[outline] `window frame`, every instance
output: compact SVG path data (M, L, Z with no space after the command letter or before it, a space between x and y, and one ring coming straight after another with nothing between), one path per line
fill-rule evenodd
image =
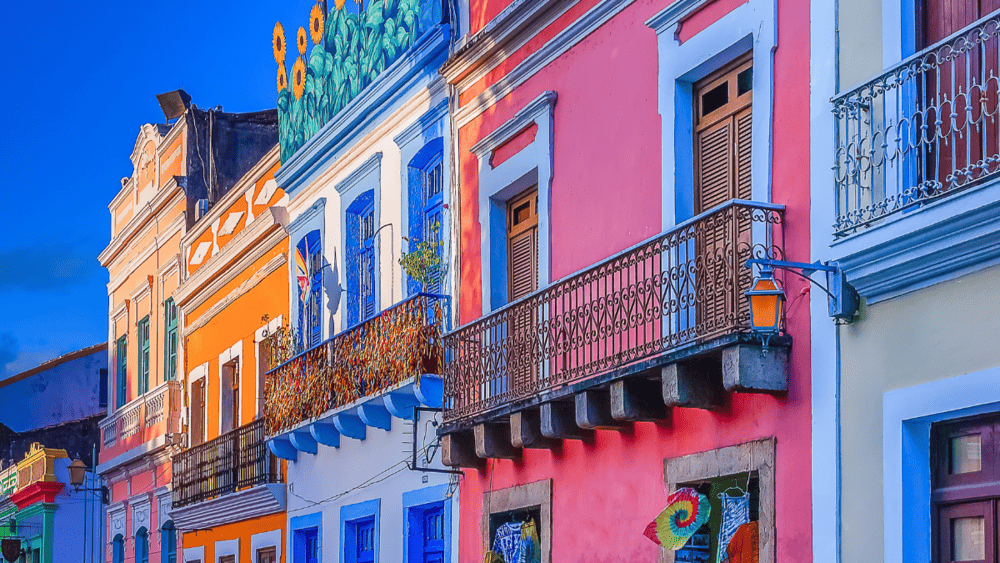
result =
M166 329L164 335L164 381L171 381L176 380L177 374L178 348L178 307L171 296L164 303L164 324Z
M136 531L134 538L135 542L134 549L134 563L149 563L149 535L148 530L144 527L142 527Z
M112 541L112 563L125 563L125 545L124 536L121 534L117 534Z
M340 542L339 549L341 560L345 563L378 563L380 559L380 548L381 536L380 499L375 499L363 502L344 506L340 508ZM373 545L374 551L371 558L359 558L358 547L358 536L361 526L371 524L373 536Z
M150 391L150 315L145 316L137 322L138 349L137 366L137 396L140 396Z
M539 507L540 519L537 523L541 546L541 563L552 563L552 479L547 479L530 483L497 490L484 492L480 523L480 534L483 545L493 546L493 538L489 537L491 530L490 520L493 515L527 509L533 507ZM485 507L490 507L488 512Z
M115 340L116 376L116 393L115 408L120 409L128 402L127 397L128 386L127 365L127 347L128 335L124 334Z

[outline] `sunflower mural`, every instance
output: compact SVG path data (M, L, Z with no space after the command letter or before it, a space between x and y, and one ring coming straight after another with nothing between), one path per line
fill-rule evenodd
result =
M277 78L276 77L277 90L279 93L287 88L287 73L283 64L278 67Z
M442 0L369 0L334 0L328 13L324 14L318 3L310 10L308 27L298 27L295 40L298 53L289 76L282 70L278 70L278 91L279 129L282 163L286 160L411 47L422 33L443 20ZM272 45L276 62L284 70L287 46L283 27L279 22L274 29ZM314 46L309 50L310 38Z

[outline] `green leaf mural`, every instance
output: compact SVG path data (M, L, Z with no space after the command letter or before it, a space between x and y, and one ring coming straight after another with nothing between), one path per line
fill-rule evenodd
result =
M299 86L302 96L296 97L297 86L290 79L288 85L278 93L278 104L281 161L285 162L309 139L342 110L374 80L409 49L440 12L440 0L370 0L366 6L356 0L347 0L343 3L334 2L326 18L322 42L312 48L306 61L306 72Z

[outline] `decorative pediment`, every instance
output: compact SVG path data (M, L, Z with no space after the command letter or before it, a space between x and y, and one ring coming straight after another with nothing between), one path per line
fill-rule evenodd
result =
M141 189L149 185L156 178L156 156L159 145L163 138L157 126L152 124L144 124L141 128L136 140L130 159L133 165L133 173L132 177L135 181L137 188Z

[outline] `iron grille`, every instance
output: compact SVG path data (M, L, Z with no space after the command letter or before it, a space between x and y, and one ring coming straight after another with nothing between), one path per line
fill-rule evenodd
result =
M173 457L172 465L173 477L173 491L172 506L178 508L258 485L281 482L281 477L276 459L266 447L265 419L259 419L212 440L189 449Z
M1000 168L1000 108L1000 19L994 14L913 55L879 76L833 98L833 111L837 120L835 146L836 219L833 228L835 237L843 237L859 232L891 215L950 194L984 179L995 177Z
M444 419L450 421L472 417L514 402L678 347L749 328L749 314L744 293L751 285L752 272L743 265L749 257L781 257L780 232L783 217L782 206L733 200L685 222L671 230L508 305L445 336Z

